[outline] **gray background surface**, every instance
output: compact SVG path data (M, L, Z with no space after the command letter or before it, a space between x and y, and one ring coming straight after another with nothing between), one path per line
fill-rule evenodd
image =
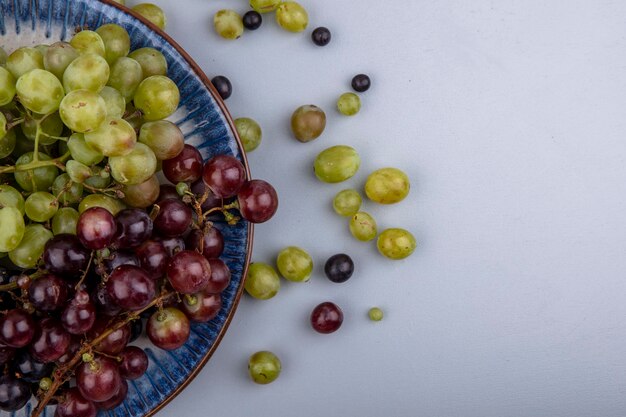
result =
M256 228L254 261L272 262L280 248L293 244L308 249L316 262L315 275L308 284L284 283L278 297L262 303L245 296L226 336L210 362L188 388L158 415L165 417L196 416L430 416L497 417L622 416L626 415L626 256L626 2L604 0L392 1L302 0L310 15L310 29L322 24L332 29L333 41L325 48L314 47L307 32L296 35L279 30L270 14L261 28L235 41L222 40L212 31L212 15L220 8L248 9L246 0L154 0L168 12L168 31L197 61L210 77L223 73L233 81L234 93L227 103L234 117L253 116L264 128L264 143L249 156L253 176L271 181L280 192L280 209L273 221ZM335 215L329 204L335 192L347 187L362 187L368 172L383 166L395 166L408 172L413 186L408 199L394 206L365 205L383 227L401 226L413 231L421 246L411 258L396 263L379 257L373 244L357 243L348 233L346 220ZM320 184L312 175L312 162L318 151L335 144L350 144L360 152L363 162L360 173L343 185ZM287 120L297 105L315 103L326 110L329 124L322 138L302 145L290 137ZM285 369L275 384L256 386L246 376L247 357L256 350L272 350L281 357ZM333 103L359 71L372 75L373 88L362 96L363 110L351 119L337 114ZM345 311L345 325L334 335L318 335L308 326L308 315L317 302L335 300ZM356 262L356 275L344 285L331 284L322 273L326 257L345 250ZM382 323L368 322L366 311L376 304L387 312Z

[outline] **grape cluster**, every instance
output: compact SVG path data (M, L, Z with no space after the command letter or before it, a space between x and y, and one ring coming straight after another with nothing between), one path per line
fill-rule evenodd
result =
M205 162L197 149L185 143L179 127L166 119L178 109L180 95L177 85L167 77L167 62L161 52L150 47L130 51L130 37L124 28L108 23L95 30L81 30L68 42L20 48L8 54L0 50L0 311L0 364L7 370L0 378L0 410L11 412L21 409L34 394L40 402L31 415L38 416L47 404L57 402L55 417L94 417L98 409L113 409L125 399L129 380L139 378L148 368L148 357L142 349L128 345L145 332L154 346L168 350L180 348L190 336L190 323L214 320L222 306L221 294L232 280L228 266L219 258L228 242L210 220L221 213L229 225L242 218L255 224L272 218L279 204L275 189L264 180L250 180L242 163L231 155L215 155ZM161 184L156 175L160 169L171 184Z

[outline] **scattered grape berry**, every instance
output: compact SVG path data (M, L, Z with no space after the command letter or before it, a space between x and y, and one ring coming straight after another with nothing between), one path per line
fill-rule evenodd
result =
M329 280L336 283L342 283L348 280L352 275L354 271L354 264L351 258L345 254L337 254L332 256L326 261L324 269L326 275Z
M215 88L222 99L225 100L231 96L232 92L232 85L229 79L224 76L219 75L213 78L211 82Z
M256 30L261 26L262 22L262 18L261 14L253 10L245 13L242 18L244 27L249 30Z
M359 74L354 76L351 82L351 85L354 90L358 92L363 92L367 91L370 87L371 82L369 77L365 74Z
M331 40L331 33L329 29L325 27L318 27L313 31L311 36L314 43L318 46L326 46Z
M314 308L310 317L310 321L313 329L320 333L326 334L334 332L339 329L343 321L343 312L337 305L331 302L323 302Z

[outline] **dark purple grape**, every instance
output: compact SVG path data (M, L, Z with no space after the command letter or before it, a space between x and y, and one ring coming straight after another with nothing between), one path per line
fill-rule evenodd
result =
M189 337L190 331L190 324L188 319L184 313L178 309L173 307L168 307L154 313L147 322L146 332L151 342L156 346L162 349L171 350L179 348L186 342Z
M324 269L326 275L329 280L336 283L342 283L348 280L352 276L354 269L354 264L351 258L345 254L337 254L332 256L326 261Z
M198 322L207 322L215 318L221 309L222 305L222 302L220 294L207 294L203 292L193 294L184 296L181 305L181 309L191 321Z
M192 294L205 289L209 282L211 275L211 268L208 260L198 253L194 251L185 250L178 253L172 257L167 269L167 277L174 290L181 293L188 294Z
M202 241L202 254L208 259L218 258L222 254L224 247L224 239L222 234L216 227L211 227L205 234L201 230L195 229L191 231L185 240L185 245L188 250L194 250L198 251Z
M141 319L136 319L138 320L134 320L130 323L130 327L131 331L130 334L129 343L131 343L138 339L141 335L143 331L143 323Z
M121 352L129 342L130 338L130 325L127 324L122 327L112 332L102 341L95 347L97 351L112 355L115 355ZM93 338L97 337L112 326L113 323L109 317L97 317L96 321L89 334Z
M216 197L223 198L227 198L235 196L243 185L246 180L246 172L244 167L238 159L232 156L226 155L217 155L208 160L205 164L203 169L202 176L204 182L209 187Z
M159 205L160 209L154 221L154 227L161 235L168 237L175 237L183 235L189 227L192 221L192 209L180 200L174 199L166 199L168 200L161 201Z
M202 179L195 182L191 185L191 191L199 201L207 192L207 197L201 205L201 210L206 211L216 207L221 207L223 204L223 199L215 196L213 192L207 186Z
M64 365L71 361L74 357L81 347L81 338L75 336L72 337L68 348L65 354L60 357L56 362L59 365Z
M11 412L21 409L28 401L32 395L29 384L25 381L20 379L16 379L13 375L8 374L0 376L0 410Z
M114 239L114 245L119 248L133 248L138 246L152 235L153 223L150 217L143 209L122 209L115 217L117 232Z
M156 290L155 281L140 267L129 265L122 265L114 270L107 280L106 286L110 299L125 310L134 311L142 309L148 305L154 298L156 294Z
M115 219L109 211L101 207L91 207L83 212L80 216L76 228L77 236L82 244L88 248L95 250L104 248L110 245L116 234L117 228Z
M87 363L85 362L79 365L76 371L76 382L82 396L87 399L96 402L102 402L111 399L114 395L118 393L122 384L122 380L117 363L113 360L105 357L96 357L93 362Z
M186 244L182 237L171 237L169 238L159 238L159 240L165 249L169 257L171 257L175 254L181 251L186 249Z
M207 285L203 291L210 294L217 294L221 292L228 287L231 277L231 273L228 267L222 260L218 259L208 259L211 270L211 275L209 281Z
M140 262L135 253L127 251L122 250L118 250L111 253L109 257L105 258L103 263L105 268L105 273L109 274L116 268L123 265L127 265L140 266Z
M165 273L170 256L162 243L156 240L147 240L134 250L139 261L140 265L153 279L157 279L163 276Z
M62 308L68 297L68 286L66 282L57 276L52 274L47 274L31 282L29 289L29 299L32 305L38 310L48 312L55 311Z
M95 417L97 414L97 409L93 402L84 398L76 386L65 391L56 409L54 417Z
M25 311L20 309L14 309L8 311L4 316L0 317L0 343L7 346L15 348L19 348L27 346L34 338L37 328L32 316Z
M80 276L86 269L89 262L90 254L89 250L84 247L76 236L69 234L60 234L55 236L46 243L43 256L45 267L50 273L56 274L64 277L67 276L73 277Z
M108 400L101 402L96 402L95 405L99 410L111 410L122 404L127 395L128 389L128 383L122 379L119 391L112 397Z
M37 360L45 363L54 362L66 353L71 341L71 336L63 327L59 321L51 318L46 318L40 321L40 327L34 338L29 350L32 356Z
M186 143L180 154L173 158L162 161L162 171L167 179L174 184L181 182L194 182L202 177L202 157L199 151L193 146Z
M229 79L224 76L220 75L211 79L211 83L215 88L222 99L225 100L231 96L232 92L232 85Z
M318 46L326 46L330 42L331 38L331 33L329 29L325 27L318 27L312 32L311 36L314 43Z
M252 10L247 12L243 15L242 20L244 27L249 30L256 30L261 26L262 22L262 18L261 14L256 11Z
M35 360L29 352L25 350L20 350L16 355L14 359L11 363L11 367L12 371L18 373L23 380L30 383L38 382L41 378L50 376L54 367L54 363L43 363Z
M1 345L0 348L0 365L4 365L5 364L14 357L14 356L16 349L8 346Z
M274 188L268 183L262 180L252 180L245 183L239 191L237 197L239 204L240 213L243 218L253 223L262 223L270 219L275 213L278 207L278 197Z
M77 335L82 334L90 330L95 322L96 316L96 311L94 303L92 303L88 293L82 289L76 292L74 297L61 314L61 321L65 329L71 334Z
M148 367L148 357L142 348L134 346L128 346L119 355L122 360L119 366L121 376L126 379L134 380L142 376L146 371Z
M326 334L334 332L339 329L343 321L343 312L337 305L331 302L324 302L315 307L311 315L310 319L313 329L320 333Z
M180 199L180 197L177 191L175 186L170 184L163 184L161 185L160 186L160 191L159 195L157 199L157 204L158 204L162 201L170 198L179 199Z
M98 311L108 316L115 316L123 310L118 305L111 300L108 294L106 287L98 285L92 294L92 300L93 300L97 310Z
M364 92L368 90L370 88L371 82L370 78L365 74L359 74L355 76L354 76L351 82L352 87L355 91L360 92Z

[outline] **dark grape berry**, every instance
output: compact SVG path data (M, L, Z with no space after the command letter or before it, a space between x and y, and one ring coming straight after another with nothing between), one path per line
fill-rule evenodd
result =
M29 352L25 350L19 350L11 364L11 369L15 372L19 374L21 378L30 383L38 382L42 377L50 376L54 367L54 363L43 363L35 360Z
M67 352L71 341L71 335L65 330L60 322L52 318L44 318L39 324L40 327L33 340L28 350L34 358L39 361L45 363L53 362L57 360Z
M151 342L156 346L162 349L171 350L181 347L188 339L190 332L190 324L188 319L184 313L178 309L173 307L168 307L154 313L147 322L146 332Z
M95 305L91 301L88 293L83 290L78 290L69 304L66 306L61 315L61 321L64 327L70 334L78 335L89 331L95 322L96 316L96 312Z
M262 18L261 14L256 11L252 10L245 13L242 18L243 24L246 29L251 30L256 30L261 26L262 22Z
M46 243L43 256L45 267L49 272L62 276L69 276L71 277L80 276L87 267L90 256L89 250L84 247L76 236L69 234L60 234L55 236Z
M224 76L219 75L213 78L211 82L215 88L222 99L225 100L231 96L232 92L232 85L229 79Z
M149 275L155 279L162 277L165 273L170 256L164 246L160 241L151 239L144 242L139 247L134 250L141 266Z
M131 343L138 339L141 335L143 331L143 323L141 319L136 319L138 320L134 320L130 323L130 327L131 331L130 334L129 343Z
M336 283L342 283L348 280L352 276L354 269L354 264L351 258L345 254L337 254L332 256L326 261L324 269L326 275L329 280Z
M29 299L32 305L38 310L48 312L56 311L64 306L68 296L68 287L65 281L53 274L47 274L33 281L29 288Z
M14 309L7 312L4 316L0 317L0 343L9 347L18 348L24 347L31 343L35 335L37 328L32 316L25 311L20 309Z
M98 285L92 293L92 300L93 300L97 310L98 311L107 316L114 316L120 313L123 310L118 305L111 300L108 294L107 287Z
M181 303L181 309L191 321L204 323L209 321L216 317L222 306L222 302L220 294L207 294L203 292L193 294L185 295Z
M95 417L97 414L97 409L93 402L84 398L76 386L65 391L62 397L62 399L57 406L55 413L55 417Z
M311 36L314 43L318 46L326 46L330 42L331 38L331 33L329 29L325 27L318 27L313 31Z
M181 182L193 182L199 179L202 175L202 157L199 151L193 146L185 143L182 152L175 157L162 162L162 169L165 176L168 180L174 184Z
M126 379L134 380L142 376L146 371L148 367L148 357L142 348L134 346L127 346L120 354L121 361L119 367L121 376Z
M221 292L228 287L231 277L231 273L228 267L222 260L218 259L209 259L211 273L209 281L207 285L203 291L210 294L216 294Z
M109 274L116 268L123 265L127 265L140 266L140 262L135 253L129 251L119 250L111 253L108 257L104 258L104 262L103 263L105 272Z
M153 222L145 210L131 208L122 210L115 216L117 231L114 240L115 246L119 248L133 248L138 246L152 235L153 228Z
M0 410L11 412L19 410L27 403L31 396L31 390L29 385L25 380L17 379L13 376L8 374L0 376Z
M134 311L142 309L148 305L154 298L156 294L156 287L154 279L147 274L142 268L131 265L122 265L113 271L106 282L106 286L110 299L124 309L130 311Z
M363 74L359 74L355 76L354 76L351 83L353 89L358 92L363 92L367 91L370 87L370 83L371 83L370 79L367 75Z
M76 382L82 396L87 399L96 402L102 402L111 399L114 395L118 393L122 384L122 380L117 363L113 360L106 357L97 357L91 362L84 362L79 365L76 371Z
M201 179L195 182L191 186L191 191L195 196L197 200L203 199L205 192L207 196L206 199L202 202L201 207L204 212L212 208L218 207L222 206L224 200L216 196Z
M163 184L160 186L160 190L159 195L157 199L157 204L158 204L162 201L169 198L180 199L180 197L177 191L175 186L170 184Z
M320 333L326 334L334 332L339 329L343 321L343 312L337 305L331 302L324 302L315 307L311 315L310 319L313 329Z
M77 236L82 244L88 248L94 250L101 249L108 246L112 242L117 230L115 219L109 211L101 207L91 207L83 212L80 216L76 228Z
M235 157L228 155L217 155L206 162L203 169L202 177L205 183L217 198L228 198L236 195L246 180L246 172L242 163Z
M4 365L5 364L14 357L16 349L11 347L2 345L1 347L0 345L0 365Z
M261 180L252 180L245 183L238 192L237 197L241 216L245 219L253 223L262 223L270 219L275 213L278 207L278 197L274 188L268 182Z
M112 332L102 341L95 347L97 351L112 355L115 355L121 352L129 342L130 338L130 325L127 324L122 327ZM90 332L90 336L93 338L97 337L110 327L111 327L112 320L108 317L99 316L101 317L97 317L96 321Z
M59 365L64 365L71 361L80 349L82 340L78 337L72 337L68 348L65 354L60 357L56 362Z
M127 395L128 389L128 383L122 379L119 391L112 397L108 400L102 402L98 402L94 403L97 409L102 410L111 410L122 404Z
M175 291L185 294L192 294L205 289L209 282L211 275L211 267L209 261L196 251L185 250L178 253L172 257L167 269L167 278Z
M198 250L202 244L202 254L208 259L218 258L222 254L224 247L224 239L222 234L216 227L212 227L205 233L197 229L192 230L185 240L185 246L190 250Z
M168 237L174 237L183 235L189 227L192 221L192 209L180 200L176 199L167 199L159 203L160 210L154 221L154 227L161 235Z

